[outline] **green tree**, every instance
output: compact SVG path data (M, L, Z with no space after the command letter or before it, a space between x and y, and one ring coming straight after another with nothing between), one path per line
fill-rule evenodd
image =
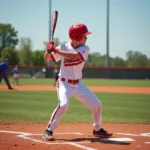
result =
M32 65L45 65L46 64L44 60L44 51L41 51L37 50L33 52L32 53L32 60L31 58L32 62Z
M141 53L137 51L133 51L131 50L126 53L127 61L127 66L130 67L141 67L148 66L148 61L149 63L147 56L146 55Z
M14 65L19 64L19 58L18 53L16 49L12 47L6 47L8 48L4 48L2 51L2 60L4 60L4 58L8 58L9 62L10 65Z
M148 65L146 66L150 67L150 59L148 59Z
M18 44L17 31L16 32L14 26L13 28L11 24L0 24L0 58L1 56L2 49L3 49L10 46L13 47L14 47Z
M32 56L32 42L30 38L21 38L20 43L20 53L19 51L20 63L22 65L31 65L32 60L31 62Z
M88 59L86 62L85 66L104 66L105 62L105 60L104 56L101 56L101 54L97 52L96 52L89 54Z
M121 58L117 56L117 57L111 59L111 66L118 67L125 67L126 66L126 62Z

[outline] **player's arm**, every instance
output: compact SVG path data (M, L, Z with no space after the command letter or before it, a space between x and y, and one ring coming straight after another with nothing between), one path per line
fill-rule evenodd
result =
M53 53L57 53L59 55L64 57L68 59L80 59L84 60L82 56L79 52L66 52L60 49L56 49L54 46L54 42L53 41L49 41L47 44L47 50L45 54L45 61L48 60L46 61L52 60L52 57ZM51 55L49 55L50 52Z
M57 52L56 53L68 59L82 59L82 57L80 53L78 52L66 52L61 50L57 50Z
M58 50L57 48L57 54L64 57L68 59L83 59L82 55L78 52L66 52L62 50ZM44 59L47 63L49 61L53 61L52 56L52 54L50 53L47 52L49 51L46 51L44 57Z

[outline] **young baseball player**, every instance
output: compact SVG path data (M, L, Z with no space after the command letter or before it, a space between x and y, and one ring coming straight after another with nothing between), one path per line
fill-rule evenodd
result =
M3 78L4 79L6 83L9 90L13 90L13 88L11 87L7 73L7 72L9 68L8 64L8 60L6 57L3 62L0 63L0 84Z
M59 78L56 85L57 89L58 99L58 105L55 110L54 110L47 126L44 133L43 138L48 141L54 140L53 133L55 129L58 125L61 120L62 117L67 110L69 105L70 98L71 96L75 96L80 102L84 104L84 106L90 109L91 109L92 113L93 123L93 130L92 132L94 137L110 137L114 134L109 132L102 128L102 107L101 103L94 93L83 84L80 80L82 77L82 70L84 66L85 62L88 58L88 55L90 51L90 48L86 45L85 44L87 39L87 35L92 34L88 30L85 24L73 24L69 29L69 36L71 40L71 42L64 44L61 45L56 48L55 49L54 42L50 40L47 44L47 50L44 57L45 61L55 61L53 62L61 61L60 69L59 74Z
M19 69L17 64L15 67L15 68L12 69L13 75L13 84L16 85L14 84L19 85Z

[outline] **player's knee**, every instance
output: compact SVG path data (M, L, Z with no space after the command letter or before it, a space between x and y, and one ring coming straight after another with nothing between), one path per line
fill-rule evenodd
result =
M102 106L101 102L97 102L99 103L95 103L94 108L95 109L101 109L102 107Z
M68 105L64 105L60 106L62 111L65 112L68 110Z

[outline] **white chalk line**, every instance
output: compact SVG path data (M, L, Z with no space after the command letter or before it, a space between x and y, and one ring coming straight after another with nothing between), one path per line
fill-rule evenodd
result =
M10 131L6 130L0 130L1 133L5 133L18 134L29 135L33 135L31 133L23 132Z
M78 133L77 131L77 133L71 132L66 132L64 133L54 133L57 134L63 134L64 136L64 134L68 135L66 134L71 135L69 134L76 135L84 135L82 133ZM40 135L44 135L42 134L31 134L34 135L38 135L36 136Z
M50 145L61 144L68 144L68 142L54 142L52 143L48 141L44 141L36 139L23 135L17 135L17 136L27 140L32 140L30 141L41 143ZM90 143L88 142L79 142L82 143ZM77 141L76 143L78 143ZM34 134L33 133L33 135L34 135Z
M65 144L74 146L85 150L96 150L96 149L81 145L79 145L82 144L85 143L83 144L89 143L91 143L87 141L87 142L54 142L56 143L52 142L48 142L36 139L30 137L28 136L41 135L43 134L35 134L23 132L10 131L4 130L0 130L1 133L6 133L17 134L18 137L28 140L39 143L51 145L61 144ZM72 134L71 132L69 133L54 133L57 134ZM75 134L80 135L84 135L81 133L73 133L75 136ZM79 144L77 143L81 143Z

